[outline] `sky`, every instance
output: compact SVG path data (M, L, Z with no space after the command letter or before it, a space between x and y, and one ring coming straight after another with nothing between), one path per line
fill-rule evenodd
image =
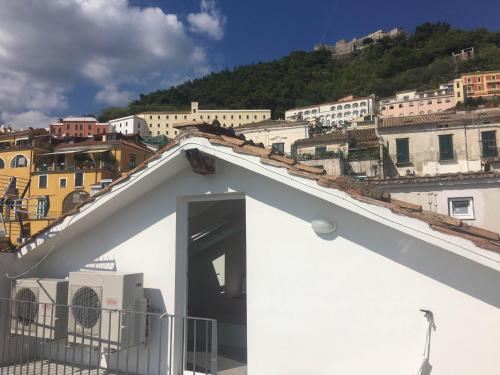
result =
M364 0L353 1L339 0L60 0L0 0L0 123L11 125L16 128L45 127L57 118L72 115L98 114L101 109L110 106L123 106L141 94L170 87L190 79L235 66L280 58L296 50L311 50L315 43L333 43L339 39L364 35L380 28L389 29L398 25L411 33L417 25L427 21L445 21L456 27L471 29L482 27L500 32L500 0L421 0L417 2L386 0L376 2Z

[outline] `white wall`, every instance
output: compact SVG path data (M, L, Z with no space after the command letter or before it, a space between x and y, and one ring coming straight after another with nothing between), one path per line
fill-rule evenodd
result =
M39 276L64 277L71 271L95 266L94 259L106 260L113 270L145 273L144 284L155 311L182 312L185 287L182 283L184 270L176 270L176 264L185 266L185 254L181 252L176 260L176 246L182 243L183 230L175 227L182 204L180 197L231 192L246 193L247 234L248 374L416 374L424 349L427 323L419 309L424 308L434 311L437 329L432 334L430 361L435 374L499 374L498 343L500 339L500 273L459 256L408 236L249 171L218 161L216 176L195 176L188 167L166 183L162 184L102 222L95 222L95 226L52 253L38 270ZM322 217L333 218L339 226L335 234L320 238L310 228L310 221ZM176 281L180 293L175 296Z
M443 182L437 181L433 184L415 184L413 183L407 184L382 185L378 188L390 192L393 198L420 205L426 210L437 212L442 214L449 215L449 198L473 198L474 219L461 219L466 223L496 232L500 234L500 222L498 219L498 212L491 207L500 207L500 181L496 178L481 181L481 180L474 181L474 179L468 180Z

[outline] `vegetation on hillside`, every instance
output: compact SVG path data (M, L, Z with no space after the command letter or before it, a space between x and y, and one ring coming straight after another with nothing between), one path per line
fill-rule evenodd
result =
M345 58L334 59L329 52L324 50L309 52L298 51L278 60L239 67L211 74L199 79L191 80L172 88L142 95L124 108L105 108L100 115L100 121L149 110L187 110L191 101L199 101L202 108L262 108L271 109L275 118L283 117L285 110L294 107L335 100L347 95L368 95L373 93L380 97L392 95L395 91L414 88L421 89L430 89L453 78L462 72L500 69L500 33L481 29L470 31L452 28L446 23L426 23L417 27L413 34L399 36L393 39L385 38ZM472 46L476 49L475 58L458 64L451 57L451 52Z

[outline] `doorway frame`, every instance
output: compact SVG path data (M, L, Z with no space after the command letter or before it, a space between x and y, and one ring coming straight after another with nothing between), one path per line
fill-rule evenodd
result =
M231 193L214 194L196 195L180 197L177 199L176 218L176 253L175 268L176 272L175 279L175 315L182 316L186 316L188 307L188 245L188 203L197 202L233 200L245 200L245 224L247 220L246 214L247 212L247 198L245 193L235 192L229 192Z
M222 193L184 196L177 198L176 209L176 235L175 268L175 283L174 314L177 316L187 316L188 308L188 207L189 203L196 202L231 200L244 200L245 204L245 236L246 234L247 212L247 194L239 192ZM174 358L183 358L183 351L182 342L176 338L174 348ZM174 364L173 370L175 374L184 372L183 364L176 360ZM248 268L248 262L245 263ZM247 315L248 313L248 305L247 307ZM248 347L247 349L247 357L248 355Z

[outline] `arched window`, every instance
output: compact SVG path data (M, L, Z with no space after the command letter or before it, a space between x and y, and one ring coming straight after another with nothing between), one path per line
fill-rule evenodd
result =
M354 103L352 107L355 108L359 107L358 106L358 103Z
M340 105L338 105L337 108L337 110L342 110L342 106Z
M351 115L351 113L352 112L348 111L346 112L345 113L346 118L347 117Z
M11 163L11 167L14 168L26 167L28 164L28 162L25 156L21 155L16 155L18 156L15 156Z
M338 113L337 117L340 118L342 117L342 113Z
M312 114L316 114L317 112L316 108L315 110L314 108L312 111Z
M366 102L362 102L361 101L360 106L366 106Z
M346 104L345 106L344 104L344 109L350 109L351 107L351 105L350 104Z
M354 112L353 110L353 115L356 116L358 116L359 113L356 109Z
M330 109L330 111L334 111L335 110L335 106L331 106Z
M5 164L4 160L0 158L0 169L4 169L5 168Z

